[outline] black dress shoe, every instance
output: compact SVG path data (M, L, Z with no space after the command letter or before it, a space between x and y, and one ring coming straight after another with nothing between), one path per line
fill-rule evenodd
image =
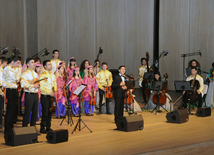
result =
M51 128L49 128L45 130L48 132L53 131Z
M97 115L104 114L102 112L98 112Z
M44 129L40 129L40 133L46 133L48 132Z
M106 114L112 115L111 114L108 110L107 113Z

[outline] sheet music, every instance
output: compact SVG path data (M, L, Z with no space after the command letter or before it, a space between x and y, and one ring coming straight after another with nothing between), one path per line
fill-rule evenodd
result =
M73 93L74 94L78 96L86 87L88 85L85 84L83 84L79 86Z

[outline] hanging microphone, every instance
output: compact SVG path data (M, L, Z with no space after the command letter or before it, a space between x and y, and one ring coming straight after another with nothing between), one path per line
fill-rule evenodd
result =
M3 47L0 52L4 52L1 54L6 54L8 52L8 48L10 47Z
M42 56L48 55L50 53L48 49L45 48L43 54L42 52Z
M202 58L202 54L199 49L199 54Z

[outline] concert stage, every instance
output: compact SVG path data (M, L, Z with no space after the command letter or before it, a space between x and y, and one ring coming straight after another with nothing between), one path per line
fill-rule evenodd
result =
M61 119L56 119L53 115L52 120L52 130L63 129L68 129L69 133L69 137L68 142L53 144L47 143L46 134L42 134L38 136L39 143L37 143L19 146L13 146L15 147L5 145L5 142L3 136L3 129L0 129L0 154L66 154L116 154L114 155L121 154L141 154L143 153L152 154L211 154L214 150L214 115L208 117L198 117L190 114L188 122L181 124L166 123L166 112L156 114L145 111L142 112L138 112L138 115L142 115L144 120L144 129L139 131L126 132L115 130L116 126L114 123L114 115L108 115L104 114L100 115L88 116L83 115L82 119L92 131L91 134L87 128L85 128L81 131L76 131L72 134L71 134L78 119L77 117L73 117L74 125L70 126L65 122L60 126ZM174 102L179 97L180 93L169 92ZM140 102L141 100L138 89L136 93L136 99L142 108L144 105ZM21 127L22 121L14 125L17 127ZM37 125L38 132L41 126ZM212 108L212 113L214 114L214 110ZM192 111L194 113L197 108ZM124 115L128 115L126 112Z
M166 113L159 113L159 115L155 115L154 113L146 112L142 112L137 115L142 115L144 120L144 129L140 131L125 132L114 130L116 127L113 121L114 116L105 114L101 115L87 116L83 116L82 119L92 131L91 134L86 127L81 131L77 131L72 134L71 133L75 125L70 126L65 121L60 127L58 119L52 118L52 127L54 130L59 129L69 129L69 138L68 142L53 144L47 143L46 134L42 134L38 136L39 143L25 145L12 147L6 145L3 136L3 129L0 129L0 154L65 154L134 154L149 153L154 154L158 153L163 154L206 154L211 153L214 149L214 116L206 117L197 117L194 115L190 115L188 122L181 124L166 123ZM78 117L73 118L75 124L76 124ZM15 125L20 128L21 122ZM36 126L39 132L39 125Z

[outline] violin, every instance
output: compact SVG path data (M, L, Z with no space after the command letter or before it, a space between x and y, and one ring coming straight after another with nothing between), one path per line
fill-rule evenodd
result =
M21 92L23 88L22 89L19 81L17 84L18 97L21 97Z
M38 84L40 81L48 79L48 77L47 77L40 79L36 78L32 80L29 80L29 83L32 84Z
M52 102L54 102L54 100L57 107L57 112L58 118L60 118L59 113L59 108L57 100L56 93L54 90L54 87L52 87L52 91L55 93L54 97L51 98ZM51 111L54 110L56 111L56 106L55 108L52 104L51 109Z
M92 95L90 95L90 98L89 105L95 105L96 103L94 99L94 89L92 85Z
M106 98L112 98L113 96L112 92L111 91L111 87L109 86L110 87L106 87ZM108 79L106 79L107 84L108 86Z
M4 86L3 88L3 92L5 95L3 98L4 98L5 102L6 105L8 101L8 100L6 96L6 88Z

